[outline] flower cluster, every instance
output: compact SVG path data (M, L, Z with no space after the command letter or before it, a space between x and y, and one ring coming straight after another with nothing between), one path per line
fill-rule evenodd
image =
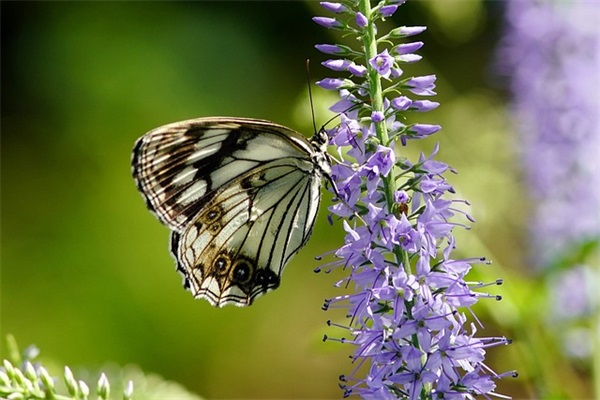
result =
M0 368L0 399L45 399L86 400L93 395L88 384L82 380L76 380L70 368L65 366L63 380L68 394L62 394L57 387L57 378L51 376L41 364L35 360L39 354L39 349L34 346L30 346L24 350L22 356L18 350L15 339L12 335L7 335L7 347L12 360L4 359ZM97 383L95 393L98 400L110 400L110 385L106 375L102 373ZM125 400L131 400L133 395L133 381L128 381L121 397Z
M341 218L346 232L345 244L335 251L336 260L322 266L316 270L347 269L350 275L336 284L340 287L354 287L356 291L326 300L324 309L343 308L348 319L345 323L328 322L350 333L350 338L325 338L355 345L352 358L356 366L352 373L340 377L345 395L359 395L365 398L472 398L477 395L495 394L495 381L506 374L496 374L484 362L487 348L510 342L502 337L476 337L476 323L468 323L465 313L481 297L500 298L478 291L486 284L466 282L465 277L474 264L488 264L484 258L453 259L455 244L452 229L469 227L453 220L455 214L472 221L471 217L463 210L468 202L453 197L454 190L443 175L454 170L436 159L438 146L427 156L422 154L415 163L396 154L396 143L407 145L409 140L428 137L440 129L438 125L407 123L406 113L430 111L440 104L417 97L435 95L435 76L407 77L403 71L404 65L418 61L421 57L414 53L424 45L416 40L392 46L399 39L407 39L424 31L426 27L398 27L377 38L376 24L393 15L404 1L382 1L373 7L369 0L357 0L338 3L322 2L322 7L336 14L335 17L314 17L315 23L353 35L362 43L359 50L340 44L320 44L316 49L337 57L322 63L330 69L347 75L343 78L328 78L316 83L323 88L338 91L340 99L330 110L340 113L341 123L328 132L343 161L333 166L332 176L339 202L330 208L331 213Z
M598 72L600 65L600 37L598 33L598 3L582 1L566 2L523 0L507 3L506 18L507 23L506 34L499 56L501 67L506 75L510 76L514 110L517 115L521 158L529 192L536 205L531 223L531 236L533 241L532 258L535 264L546 265L575 243L598 238L600 234L598 211L600 204L600 159L597 152L600 147L600 82Z
M508 2L506 10L506 33L499 52L500 67L505 75L509 76L518 133L520 153L526 184L533 207L530 220L531 262L547 279L550 298L548 322L559 329L551 330L560 334L567 354L577 358L591 358L597 329L594 316L598 311L598 290L593 282L598 282L598 271L580 255L600 242L600 158L597 153L600 146L600 75L600 37L598 33L598 3L584 1L564 2L524 0L517 2Z

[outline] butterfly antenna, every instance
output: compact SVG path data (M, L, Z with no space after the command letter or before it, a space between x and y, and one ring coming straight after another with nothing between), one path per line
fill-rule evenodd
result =
M354 109L360 107L361 105L367 103L364 101L357 101L351 106L350 106L344 110L336 114L323 124L322 130L323 129L330 123L341 115L353 110Z
M350 210L353 212L354 216L358 218L368 230L371 234L373 233L369 226L366 222L344 199L339 192L336 185L331 176L328 175L327 177L333 189L335 195L338 199L341 202ZM311 111L314 133L317 134L317 131L312 93L311 85L310 72L310 61L308 58L306 61L306 68L308 89ZM324 130L326 126L330 123L336 118L345 113L359 106L365 102L361 101L349 107L345 110L337 114L331 118L322 126L321 130Z
M306 61L306 69L307 79L309 98L313 127L315 136L317 133L314 106L313 101L311 85L310 70L310 61L308 58Z

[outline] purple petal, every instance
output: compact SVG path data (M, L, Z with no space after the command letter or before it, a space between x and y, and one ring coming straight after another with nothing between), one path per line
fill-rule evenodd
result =
M347 10L347 7L342 4L338 3L328 2L320 2L321 6L329 11L336 13L341 13Z
M335 71L343 71L347 70L349 65L351 64L350 61L346 60L329 60L322 62L322 66L323 65L328 68Z
M397 28L398 30L398 34L402 37L407 37L416 35L421 33L427 29L427 27L423 26L415 26L411 27L403 27Z
M313 21L320 25L325 27L328 28L338 28L343 26L341 23L334 18L324 17L312 17Z
M348 68L348 70L352 75L356 76L361 77L365 75L367 71L367 68L364 66L355 64L351 64Z
M355 20L356 24L359 28L364 28L366 25L367 27L368 22L367 18L360 12L357 12Z
M397 61L405 63L413 63L418 61L422 59L422 56L416 54L408 53L410 54L405 54L397 56L396 59Z
M371 115L371 118L373 122L380 122L384 121L385 117L383 112L381 111L373 111Z
M343 52L343 51L339 46L327 44L318 44L314 46L320 51L327 54L335 54Z
M425 75L427 76L415 77L408 79L405 83L406 87L412 92L419 95L433 95L436 93L432 91L435 87L436 75Z
M391 74L390 74L393 79L399 78L403 73L403 70L399 68L392 68L391 70Z
M441 129L441 125L423 124L413 124L415 125L410 126L410 131L415 133L419 136L427 136L432 134L440 130Z
M399 96L401 97L397 97L392 100L391 104L393 108L400 111L404 111L408 109L411 105L413 103L411 99L405 96Z
M401 55L404 54L412 53L420 49L424 44L423 42L411 42L413 43L408 43L402 44L396 47L395 49L397 53Z
M411 109L419 112L424 112L432 110L438 107L440 104L439 102L435 102L427 100L419 100L412 102L412 103L410 107Z
M343 85L344 85L345 81L343 79L331 78L326 78L324 79L316 82L317 85L325 89L329 90L333 90L337 89Z
M386 18L394 14L396 11L398 7L398 5L387 5L389 6L385 6L381 7L380 12L380 13L382 16L382 17Z
M382 76L386 78L389 77L392 68L394 64L394 58L390 56L386 48L384 51L369 60L369 64Z

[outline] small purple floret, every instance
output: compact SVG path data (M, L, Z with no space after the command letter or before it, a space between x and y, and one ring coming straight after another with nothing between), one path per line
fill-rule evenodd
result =
M347 10L347 7L342 4L338 3L328 2L320 2L320 5L326 9L332 12L337 13L341 13Z
M398 5L387 5L389 6L385 6L381 7L380 12L381 16L385 18L389 17L395 13L398 8Z
M335 71L343 71L347 70L350 64L351 64L350 61L337 59L333 60L328 60L324 62L321 64L328 68Z
M387 49L385 50L373 58L369 60L369 64L382 76L385 78L388 78L391 72L391 70L394 64L394 58L390 56Z
M324 44L318 44L314 46L320 51L327 54L338 54L343 52L343 49L336 45Z
M375 111L371 114L371 118L373 122L382 122L385 118L384 113L380 111Z
M436 75L425 75L427 76L416 77L409 79L405 82L406 87L414 94L428 96L437 94L433 90L436 86L435 87Z
M395 49L397 53L401 55L403 54L407 54L412 53L420 49L424 44L423 42L411 42L413 43L408 43L402 44L396 47Z
M327 28L339 28L343 26L339 21L334 18L324 17L313 17L313 21L320 25L321 25Z
M342 79L330 78L326 78L322 80L315 83L317 84L317 85L325 89L330 90L334 90L339 88L345 84L345 81Z

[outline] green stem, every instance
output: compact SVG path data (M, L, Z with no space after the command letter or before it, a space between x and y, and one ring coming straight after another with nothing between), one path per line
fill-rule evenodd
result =
M369 67L368 61L377 56L378 52L377 46L376 31L373 15L374 10L371 6L370 0L358 0L359 10L366 18L368 22L362 33L362 37L368 72L367 78L372 111L384 112L384 95L382 86L381 77L375 69ZM394 213L395 172L393 168L387 176L382 178L384 191L388 212ZM374 124L378 140L382 145L393 147L394 144L390 142L385 120ZM400 246L395 246L394 251L397 263L402 265L407 274L411 273L410 261L407 252L403 251ZM426 384L423 388L421 398L426 399L431 399L431 384ZM413 347L420 348L416 333L411 339ZM422 360L423 365L427 362L426 355L423 355Z
M377 48L376 31L374 22L372 16L373 11L369 0L359 0L359 11L367 18L368 24L364 29L362 36L366 60L367 62L378 54ZM373 111L384 112L383 99L384 99L381 78L377 71L373 68L368 68L368 83ZM383 177L386 202L389 212L392 212L394 203L394 172L392 168L387 177ZM386 146L389 146L389 138L385 121L375 123L376 134L380 143Z
M359 0L359 10L366 18L368 23L363 32L362 37L366 61L376 57L378 53L376 34L376 30L372 15L373 11L369 0ZM373 68L368 68L368 74L367 78L368 82L370 100L374 111L384 112L384 98L381 77L377 71ZM390 213L394 213L395 170L392 168L388 175L382 178L387 208ZM386 146L394 146L390 142L386 123L383 121L375 124L376 134L380 143ZM394 252L397 262L402 264L407 274L411 273L407 255L399 246L395 246Z

